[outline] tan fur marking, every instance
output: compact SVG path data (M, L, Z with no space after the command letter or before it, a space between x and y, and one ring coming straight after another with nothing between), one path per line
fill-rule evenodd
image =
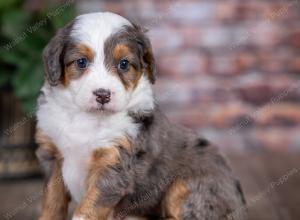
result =
M119 60L123 58L127 58L129 59L131 55L131 51L130 51L129 47L123 44L117 44L113 50L113 57L115 60Z
M112 211L113 207L109 208L110 207L101 207L96 203L101 195L101 193L97 187L97 182L107 167L115 165L119 162L119 151L115 146L110 148L102 148L94 151L90 165L90 169L87 181L87 191L85 196L78 207L75 212L75 216L82 217L86 220L106 220Z
M73 47L76 47L72 49L73 52L67 55L69 56L68 60L71 60L71 63L66 63L65 66L65 71L63 75L63 79L62 82L64 86L70 85L69 84L72 79L76 79L83 75L85 73L87 73L87 70L79 70L76 66L75 62L76 60L84 57L88 59L89 63L93 61L95 56L95 51L94 53L93 49L86 45L82 44L78 44Z
M132 77L131 81L134 89L136 88L140 79L142 75L142 72L136 70L132 68L134 70L131 70L131 74L129 74L133 76Z
M68 66L65 69L64 76L62 82L62 83L64 86L68 86L69 85L71 80L77 78L78 78L83 74L79 73L82 72L76 68L75 64L72 64Z
M134 65L130 65L128 72L126 72L124 77L122 77L122 82L126 90L128 90L131 86L133 89L137 87L138 82L142 75L142 72L139 71L132 66ZM113 50L113 59L118 62L122 59L126 59L130 62L134 59L135 55L132 52L129 47L123 44L120 43L116 45Z
M70 200L70 197L64 185L61 170L61 162L59 161L54 161L54 165L52 174L47 184L45 185L44 190L44 194L42 207L42 213L39 219L40 220L54 220L52 219L61 220L65 220L67 216L68 208L68 204Z
M125 138L123 138L115 141L115 146L118 147L126 149L128 152L131 152L132 148L132 144L130 139L127 137Z
M62 173L61 169L63 161L61 155L49 137L46 136L42 131L38 129L35 136L36 140L40 147L40 150L44 151L48 160L47 162L51 168L51 172L46 182L44 187L44 191L42 207L42 212L39 220L51 220L53 219L62 220L66 219L68 210L68 204L70 200L70 196L65 187L63 180ZM39 159L43 160L43 156Z
M163 211L166 219L175 220L181 220L181 213L182 205L185 200L187 197L189 192L185 182L183 180L179 179L178 178L171 186L168 190L164 199L163 204Z
M93 61L95 56L95 51L94 53L93 49L88 46L84 44L78 44L77 46L79 53L85 56L89 61Z
M61 159L62 157L61 153L59 152L57 148L52 141L47 135L45 135L41 129L37 129L36 133L35 134L35 138L36 142L39 146L41 148L46 151L55 158L57 159Z

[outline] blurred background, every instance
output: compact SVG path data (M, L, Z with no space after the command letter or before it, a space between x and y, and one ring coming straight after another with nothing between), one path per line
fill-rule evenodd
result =
M146 27L153 45L159 76L154 89L159 104L171 121L193 128L219 146L224 154L231 160L233 168L240 178L247 198L250 218L254 220L300 219L299 205L300 201L300 152L300 0L198 0L176 1L106 0L98 1L68 0L64 1L56 0L14 0L8 1L0 0L0 130L0 219L35 219L39 210L42 191L42 176L34 154L35 146L33 137L34 133L36 100L40 88L43 82L43 66L41 60L41 51L58 28L62 26L79 14L100 11L112 11Z

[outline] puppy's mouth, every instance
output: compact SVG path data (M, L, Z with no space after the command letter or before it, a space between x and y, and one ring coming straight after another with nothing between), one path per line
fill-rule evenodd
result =
M100 103L96 109L99 111L104 111L108 109L104 106L106 105L101 104Z
M110 114L115 113L115 111L107 106L106 104L98 104L97 106L90 108L90 110L89 111L93 113L97 113Z

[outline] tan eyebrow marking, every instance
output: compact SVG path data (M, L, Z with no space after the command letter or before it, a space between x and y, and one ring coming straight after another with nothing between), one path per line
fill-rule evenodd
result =
M116 60L118 60L124 57L131 58L128 56L132 56L129 47L123 44L120 43L116 45L113 50L113 58Z
M76 46L78 49L79 53L86 56L86 59L87 57L90 61L94 60L95 54L94 50L88 46L84 44L79 44Z
M83 74L87 72L87 70L80 70L75 66L74 61L83 57L85 57L91 62L94 60L95 54L94 50L88 46L84 44L73 44L72 46L66 54L65 60L69 61L65 65L64 74L62 80L63 85L66 86L69 84L72 79L76 79L83 75Z

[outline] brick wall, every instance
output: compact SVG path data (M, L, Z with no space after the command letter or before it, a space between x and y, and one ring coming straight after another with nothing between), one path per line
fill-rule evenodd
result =
M272 0L224 1L208 0L198 1L194 0L182 1L143 1L139 0L111 1L79 1L79 7L82 12L100 11L110 11L115 12L145 26L149 29L148 35L152 41L157 62L159 77L155 90L157 98L164 111L172 121L194 128L225 149L256 149L269 148L278 150L295 149L300 149L300 8L300 0Z

